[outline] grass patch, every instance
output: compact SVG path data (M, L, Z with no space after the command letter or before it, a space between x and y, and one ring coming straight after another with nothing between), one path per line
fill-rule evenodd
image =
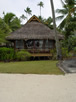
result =
M24 62L14 62L6 63L0 62L0 73L13 73L28 74L54 74L58 75L59 74L63 74L63 72L57 67L56 66L57 61L26 61Z

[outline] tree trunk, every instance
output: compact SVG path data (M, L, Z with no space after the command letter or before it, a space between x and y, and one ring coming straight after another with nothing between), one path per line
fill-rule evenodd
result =
M40 18L41 16L41 5L40 7Z
M57 53L57 59L59 60L63 59L62 58L61 52L60 45L57 32L56 29L55 16L54 8L53 1L54 0L50 0L52 10L53 22L54 29L55 33L56 47Z

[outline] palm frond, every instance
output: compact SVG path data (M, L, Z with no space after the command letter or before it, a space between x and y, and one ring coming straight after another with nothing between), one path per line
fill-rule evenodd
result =
M5 23L9 25L9 24L11 21L11 19L12 21L15 16L15 14L11 13L7 13L4 17L4 19Z
M62 1L64 0L61 0L61 1L63 8L66 4Z
M65 9L58 9L57 8L56 13L65 14L66 15L68 11Z
M66 23L66 17L60 24L58 27L61 29L63 29Z
M64 15L56 17L56 20L62 20L64 17Z

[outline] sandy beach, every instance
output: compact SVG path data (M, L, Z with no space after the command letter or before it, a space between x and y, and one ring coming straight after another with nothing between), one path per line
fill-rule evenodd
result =
M60 75L38 75L22 74L0 74L0 102L76 102L76 74L72 74Z

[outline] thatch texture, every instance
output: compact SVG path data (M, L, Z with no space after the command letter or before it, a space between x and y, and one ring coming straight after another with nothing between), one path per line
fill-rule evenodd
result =
M55 39L55 37L54 30L51 30L50 28L43 24L34 20L35 21L30 20L32 21L28 22L22 27L16 31L11 33L7 38L7 40L17 40L24 39L22 40L31 39ZM59 39L63 39L63 36L59 34L58 33ZM34 18L33 16L32 18ZM38 18L37 17L37 19L38 19Z

